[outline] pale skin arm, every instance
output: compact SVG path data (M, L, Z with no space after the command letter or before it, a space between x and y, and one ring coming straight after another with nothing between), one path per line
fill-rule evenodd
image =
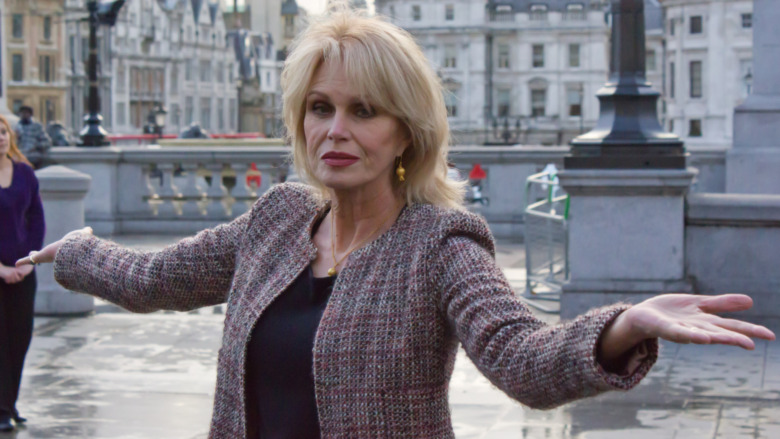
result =
M678 343L715 344L723 344L737 346L751 350L755 348L755 344L751 338L774 340L776 335L765 327L737 320L720 317L714 314L747 310L752 306L752 299L746 295L734 294L715 296L705 296L682 294L668 294L655 297L636 305L622 313L605 329L600 338L597 355L599 362L609 370L618 370L625 369L626 355L634 352L635 348L647 339L659 338ZM40 251L32 254L36 264L53 262L54 258L64 239L74 234L92 234L92 229L88 227L68 233L63 239L46 246ZM29 256L16 261L17 270L24 267L32 268Z

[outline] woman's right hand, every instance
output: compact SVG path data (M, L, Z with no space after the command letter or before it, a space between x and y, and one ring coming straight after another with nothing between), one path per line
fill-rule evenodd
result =
M4 265L0 265L0 278L7 284L14 284L20 282L23 278L22 274L14 267L9 267Z
M27 265L34 265L53 262L57 252L65 239L77 234L83 234L92 235L93 231L91 227L85 227L85 228L69 232L69 233L59 240L48 245L38 252L30 252L34 260L34 264L30 259L29 255L16 261L16 267Z

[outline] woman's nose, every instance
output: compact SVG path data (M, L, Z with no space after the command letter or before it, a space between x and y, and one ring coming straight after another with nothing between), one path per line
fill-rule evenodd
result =
M345 116L343 112L336 111L331 121L330 128L328 132L328 139L332 141L341 141L349 139L349 131L347 125L347 121Z

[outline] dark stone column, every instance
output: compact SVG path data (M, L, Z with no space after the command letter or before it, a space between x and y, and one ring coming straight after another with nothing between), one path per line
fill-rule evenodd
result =
M657 116L657 104L660 94L652 89L646 79L645 68L644 0L612 0L612 21L610 71L608 82L597 94L601 107L599 120L593 130L574 139L571 143L571 154L565 158L564 165L565 169L685 169L685 155L682 141L674 135L664 132Z

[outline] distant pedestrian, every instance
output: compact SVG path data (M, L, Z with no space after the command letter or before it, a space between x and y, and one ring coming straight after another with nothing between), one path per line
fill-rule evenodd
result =
M21 153L26 157L35 169L39 169L45 165L49 158L49 153L52 143L42 124L33 119L33 109L28 106L21 106L19 113L20 119L15 128L18 147Z
M10 431L14 429L12 421L18 424L25 422L16 409L24 361L32 337L34 302L36 287L36 277L32 266L15 267L14 262L19 258L42 247L45 227L43 211L38 189L38 182L30 164L15 144L14 135L7 120L0 115L0 431Z

